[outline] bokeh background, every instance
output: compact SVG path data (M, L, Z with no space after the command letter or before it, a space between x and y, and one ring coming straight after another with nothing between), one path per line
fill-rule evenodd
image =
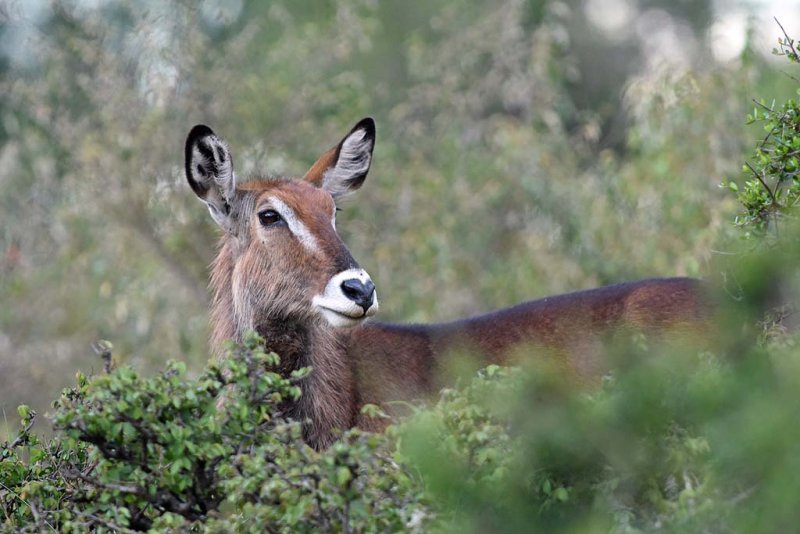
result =
M378 285L383 321L443 321L536 297L647 276L712 276L713 259L731 234L736 199L718 184L740 176L743 156L763 132L743 123L755 97L790 96L797 86L768 55L781 34L775 16L791 36L800 34L799 1L671 0L478 0L202 1L0 0L0 408L13 421L15 405L24 402L43 412L76 372L101 366L89 345L99 337L113 342L117 358L147 371L174 357L197 369L207 361L207 267L214 255L217 230L183 180L183 142L192 124L207 123L229 141L240 177L263 172L300 175L362 116L373 115L379 128L374 163L365 187L345 205L338 226L345 240ZM0 437L10 424L0 422Z

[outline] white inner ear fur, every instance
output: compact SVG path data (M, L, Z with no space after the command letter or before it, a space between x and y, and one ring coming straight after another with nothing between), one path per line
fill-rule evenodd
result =
M367 172L371 163L371 151L373 143L373 139L367 137L367 131L362 128L353 132L343 141L336 164L324 172L323 176L322 187L335 197L339 197L349 192L351 185L348 181Z
M215 136L207 136L196 143L192 150L192 160L189 168L194 180L209 188L204 199L211 215L218 224L224 228L228 226L225 204L230 202L234 194L236 186L236 177L233 169L232 158L225 142ZM199 150L199 143L203 143L210 148L212 155L211 160ZM198 165L205 170L205 175L199 175L196 170Z
M319 251L320 249L316 238L309 230L307 226L298 218L294 210L285 203L276 197L272 196L268 199L272 208L279 213L286 223L289 229L300 242L303 246L312 251Z

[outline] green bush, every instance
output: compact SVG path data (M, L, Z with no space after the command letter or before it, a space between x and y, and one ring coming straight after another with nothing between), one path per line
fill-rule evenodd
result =
M737 224L744 228L746 237L766 235L769 228L777 229L780 219L796 219L797 209L800 204L800 107L795 99L789 99L781 105L761 99L757 101L752 113L747 116L747 124L762 123L766 135L757 145L751 161L745 163L743 169L748 178L741 187L733 180L727 184L735 193L744 211L737 217ZM792 64L800 63L794 40L785 35L778 42L780 46L772 51L775 55L785 56Z
M572 531L576 530L685 529L722 528L728 511L721 488L713 483L710 443L688 412L696 397L706 395L705 386L719 383L720 368L716 359L708 356L652 361L641 352L643 362L605 382L602 389L590 395L578 395L552 377L542 380L542 373L490 368L461 391L446 391L435 408L417 415L404 425L401 451L411 464L418 466L431 496L451 529L469 532Z
M327 530L396 531L425 516L420 493L410 477L392 461L389 437L349 431L330 449L318 453L303 443L300 422L286 420L281 414L285 406L301 394L297 383L309 370L302 369L286 379L269 370L278 364L278 355L263 352L263 340L254 335L241 347L232 348L224 363L211 365L195 379L186 376L184 365L174 362L153 378L142 378L129 366L91 378L79 374L76 387L65 391L55 405L53 420L60 436L46 443L29 431L35 413L20 407L23 429L14 441L3 445L0 469L0 500L5 528L14 531L154 530L203 528L208 531L273 531L286 532ZM224 392L225 411L216 410L217 397Z
M128 366L91 378L79 376L77 387L66 390L55 406L54 420L61 432L52 441L40 441L29 428L35 414L21 407L22 429L17 439L2 446L0 486L3 526L8 531L62 531L191 530L209 532L415 531L506 532L531 531L779 531L795 523L795 502L800 496L794 478L800 451L800 428L796 424L796 410L800 403L800 351L792 345L766 346L755 342L718 355L650 346L643 340L617 349L615 371L590 391L577 391L556 372L540 365L517 368L488 367L463 386L444 390L432 407L414 409L412 415L382 435L348 431L329 450L318 452L303 444L300 423L282 419L282 405L298 395L296 376L286 380L268 370L278 357L263 352L255 336L221 365L211 365L197 377L187 377L178 363L152 378L141 378ZM216 397L225 390L225 413L216 411Z

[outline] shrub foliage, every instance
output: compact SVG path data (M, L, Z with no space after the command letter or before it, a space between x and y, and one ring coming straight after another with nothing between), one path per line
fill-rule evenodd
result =
M3 444L0 468L0 504L6 531L179 531L356 532L419 531L514 532L522 530L630 532L660 529L683 531L779 530L794 523L797 494L793 466L800 454L795 408L800 402L800 352L791 344L770 347L755 342L718 355L682 350L661 350L642 341L619 349L616 371L590 392L578 392L547 367L513 368L488 367L462 386L443 390L437 402L414 413L382 435L348 431L328 450L317 452L302 442L300 423L282 418L283 406L297 396L302 373L287 380L270 371L278 356L264 353L255 335L223 364L213 364L197 377L187 377L180 364L170 363L164 372L145 379L126 366L92 378L79 375L76 387L66 390L56 404L53 419L60 432L50 441L40 440L30 429L35 413L21 406L21 429L14 441ZM225 390L225 411L217 411L216 399Z
M745 237L765 235L770 227L777 228L781 219L795 219L800 201L800 107L795 99L790 99L779 105L773 102L769 104L762 98L755 103L755 108L747 117L748 124L762 123L766 135L757 145L751 161L745 162L743 170L749 178L741 187L734 181L729 182L730 189L736 193L743 209L736 222L745 229ZM793 39L785 35L778 42L779 47L773 50L774 54L786 57L791 63L798 64L800 59Z
M278 364L278 355L262 351L263 340L253 335L242 347L233 347L224 363L210 365L196 378L187 377L182 363L170 362L165 371L147 379L127 366L90 378L78 374L76 387L66 390L54 406L53 424L62 432L50 442L40 441L30 430L35 413L21 406L23 428L14 441L3 445L0 494L5 528L25 531L142 530L187 529L202 524L208 531L378 531L403 529L422 509L420 495L403 470L395 466L390 456L387 436L348 431L335 446L318 453L303 443L299 422L284 419L283 407L301 394L298 384L309 370L296 371L288 380L269 370ZM224 389L225 409L219 412L215 403Z

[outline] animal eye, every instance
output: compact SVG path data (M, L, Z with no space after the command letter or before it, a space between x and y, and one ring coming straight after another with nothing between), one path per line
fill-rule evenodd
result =
M283 221L282 217L275 210L269 209L261 212L258 215L260 223L264 226L270 226L279 223Z

